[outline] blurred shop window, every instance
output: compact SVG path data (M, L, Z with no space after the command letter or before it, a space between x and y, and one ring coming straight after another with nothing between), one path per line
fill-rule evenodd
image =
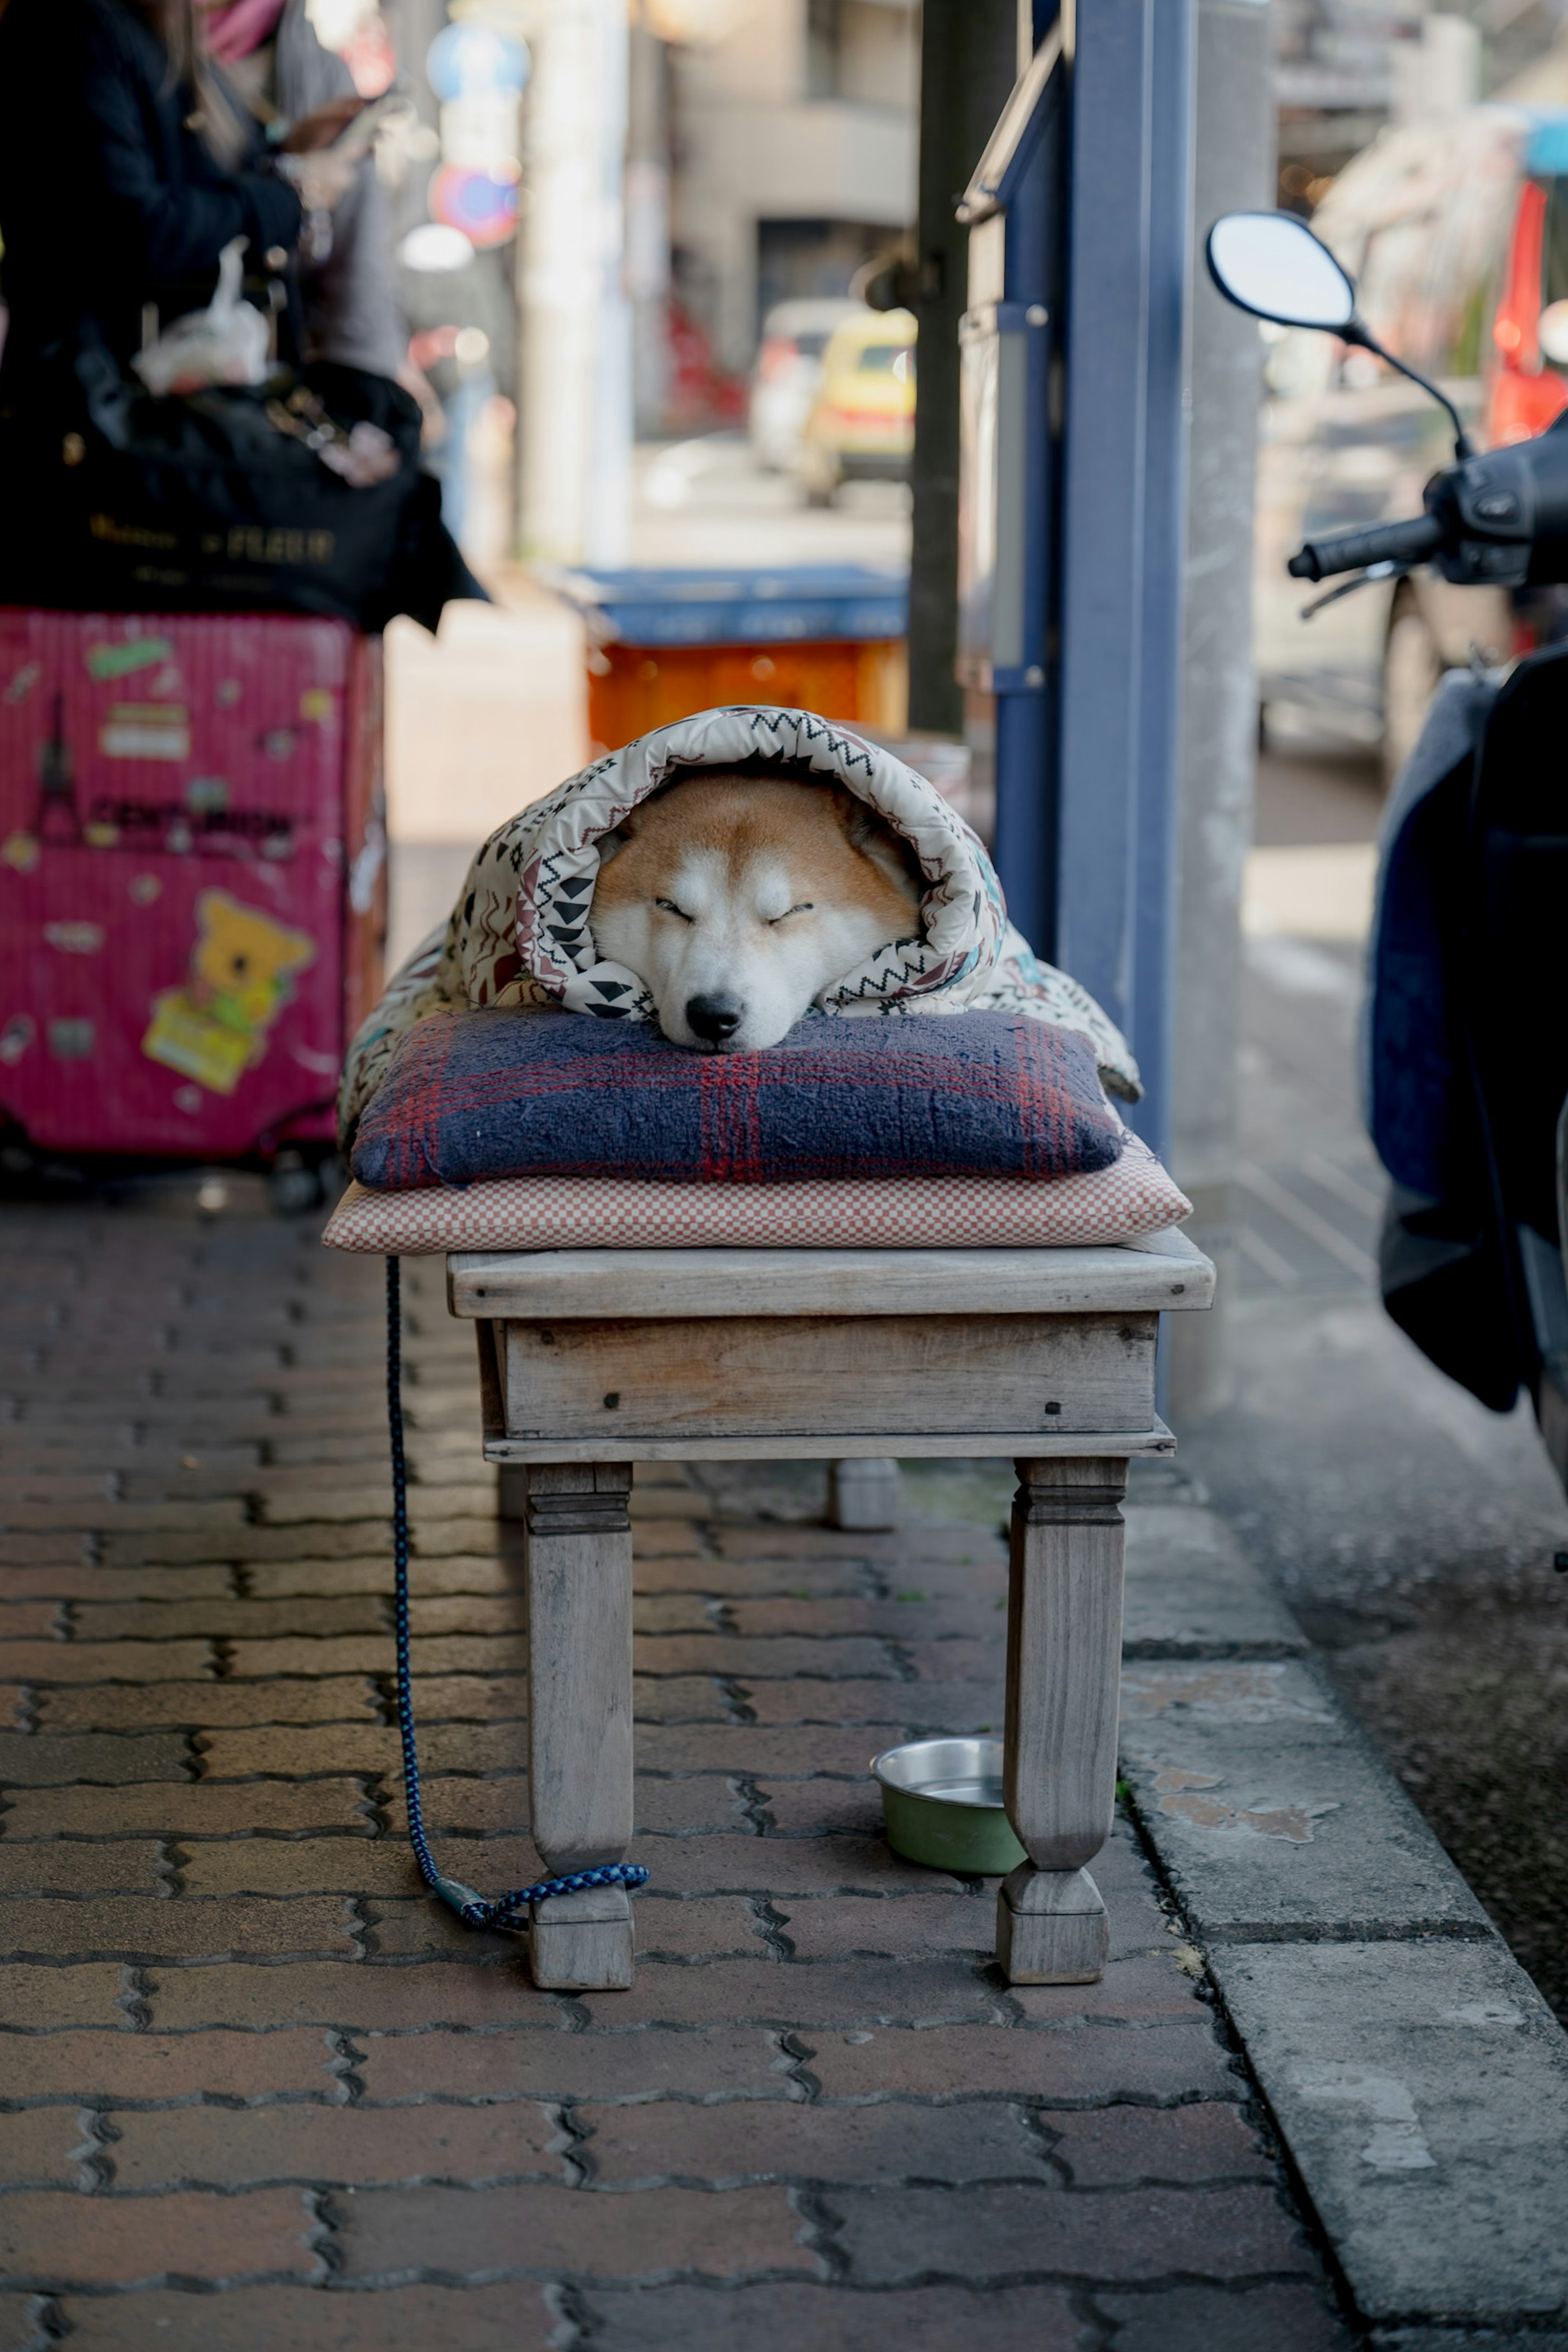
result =
M837 100L871 106L913 110L918 100L917 13L905 0L807 0L807 97L813 100Z

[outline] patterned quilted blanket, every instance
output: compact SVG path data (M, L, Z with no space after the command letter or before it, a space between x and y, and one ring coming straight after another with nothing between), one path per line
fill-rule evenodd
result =
M497 830L477 851L451 918L409 957L349 1047L340 1094L340 1128L347 1150L362 1111L382 1083L399 1037L423 1015L444 1008L499 1005L567 1010L625 1022L653 1018L653 1003L639 975L601 959L593 940L591 909L601 841L632 809L678 773L764 761L810 782L838 782L862 800L911 845L925 878L920 941L890 943L823 990L813 1010L823 1016L948 1014L980 1009L1021 1013L1090 1038L1104 1086L1130 1101L1142 1092L1136 1066L1125 1041L1092 998L1066 975L1040 961L1008 919L999 882L981 842L932 785L888 751L812 713L764 705L716 709L668 725L596 761Z

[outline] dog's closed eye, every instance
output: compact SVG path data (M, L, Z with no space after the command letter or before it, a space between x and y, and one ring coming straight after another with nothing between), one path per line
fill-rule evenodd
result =
M663 898L654 900L655 908L671 914L685 922L690 923L695 919L674 902Z
M800 902L785 909L780 915L768 919L771 928L795 915L814 910L813 902Z

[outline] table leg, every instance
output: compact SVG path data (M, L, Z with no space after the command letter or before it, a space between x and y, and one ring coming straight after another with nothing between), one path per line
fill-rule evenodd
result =
M530 1811L534 1841L551 1876L622 1860L632 1832L632 1710L631 1464L591 1465L530 1465L526 1469L526 1569L528 1623ZM626 1988L633 1981L633 1930L629 1895L619 1885L550 1898L533 1907L531 1964L536 1985L565 1990Z
M1085 1983L1100 1977L1110 1942L1103 1904L1086 1867L1108 1836L1114 1812L1124 1535L1119 1503L1127 1481L1125 1461L1097 1458L1019 1459L1011 1527L1004 1783L1008 1815L1030 1858L1006 1879L998 1900L998 1959L1011 1982Z

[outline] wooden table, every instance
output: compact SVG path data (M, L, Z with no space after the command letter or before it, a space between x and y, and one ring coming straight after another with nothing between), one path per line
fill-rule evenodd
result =
M533 1841L554 1875L622 1859L632 1834L632 1485L635 1462L658 1460L1015 1456L1019 1483L1012 1511L1004 1766L1007 1812L1029 1858L1002 1884L996 1953L1012 1982L1092 1981L1109 1949L1105 1912L1087 1867L1109 1834L1114 1801L1124 1539L1120 1506L1130 1457L1170 1454L1175 1442L1154 1409L1157 1315L1210 1305L1215 1270L1177 1232L1114 1247L956 1250L584 1250L453 1255L448 1261L450 1308L477 1325L487 1458L501 1466L502 1511L524 1521L529 1645L529 1770ZM633 1922L623 1888L556 1896L534 1906L531 1949L534 1981L558 1990L626 1987L633 1980Z

